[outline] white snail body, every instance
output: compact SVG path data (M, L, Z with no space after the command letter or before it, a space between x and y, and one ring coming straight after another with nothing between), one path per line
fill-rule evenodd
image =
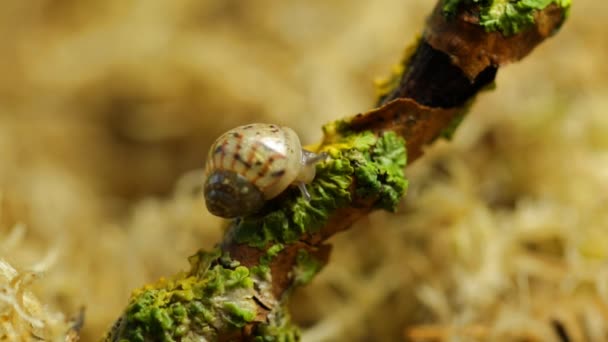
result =
M264 202L277 196L292 184L298 185L307 197L305 185L313 180L315 175L315 164L325 157L302 149L298 136L292 129L272 124L257 123L237 127L221 135L211 146L207 160L205 171L206 177L204 192L207 209L214 215L229 218L249 215L261 209Z

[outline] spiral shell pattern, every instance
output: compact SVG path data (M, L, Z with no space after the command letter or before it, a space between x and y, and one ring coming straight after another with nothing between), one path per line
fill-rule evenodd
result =
M255 212L261 208L266 200L273 198L283 191L299 177L301 178L304 164L302 148L299 139L294 131L288 128L270 124L252 124L232 129L218 138L210 148L206 166L205 198L207 207L213 214L227 218L248 215Z
M286 127L282 127L272 124L251 124L238 127L227 132L218 138L210 148L208 160L206 167L206 174L208 175L217 170L227 170L232 171L244 177L264 193L266 199L272 198L282 191L295 179L301 165L302 157L301 146L298 138L294 131Z

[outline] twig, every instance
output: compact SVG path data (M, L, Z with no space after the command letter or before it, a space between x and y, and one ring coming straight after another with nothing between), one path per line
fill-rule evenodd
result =
M493 84L499 66L520 59L557 30L565 20L569 5L568 0L556 0L538 9L532 1L510 2L502 7L495 8L504 1L445 0L439 2L428 20L423 36L405 57L400 66L401 71L382 84L377 108L349 119L332 123L324 127L325 137L316 150L328 152L331 158L318 166L317 176L310 186L311 201L304 200L296 190L289 190L265 206L264 210L253 216L235 220L216 249L210 252L201 251L190 259L191 270L135 291L126 310L105 338L110 341L181 340L221 340L291 341L299 339L299 331L290 321L285 305L293 289L310 281L329 259L330 246L324 243L331 236L350 227L353 222L375 209L393 210L408 186L402 172L407 160L411 162L422 155L424 146L441 137L450 137L475 97L481 90Z

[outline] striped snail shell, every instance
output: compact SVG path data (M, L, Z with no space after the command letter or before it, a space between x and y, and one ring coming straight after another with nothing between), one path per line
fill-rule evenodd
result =
M281 193L289 186L293 184L298 186L306 198L310 198L304 186L312 181L315 175L315 164L325 158L325 154L317 154L303 149L297 135L292 129L272 124L255 123L234 128L220 136L211 146L205 168L206 181L204 187L204 195L207 208L214 215L226 218L247 216L260 210L266 201L275 197Z

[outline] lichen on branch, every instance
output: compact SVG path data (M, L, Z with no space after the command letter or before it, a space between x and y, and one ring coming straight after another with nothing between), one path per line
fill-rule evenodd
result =
M540 11L553 3L563 9L567 12L571 5L571 0L519 0L515 1L509 0L445 0L443 6L443 11L446 16L453 17L457 12L460 6L470 6L474 4L478 5L479 16L478 21L479 25L485 28L487 32L491 32L498 31L507 36L513 35L533 25L536 20L535 15Z
M248 268L221 256L221 251L217 249L208 253L201 251L190 258L191 268L189 272L178 274L168 279L160 279L157 283L145 286L134 291L122 319L117 322L107 338L113 341L146 341L150 340L175 341L182 338L187 339L195 336L213 340L218 338L218 331L240 328L254 319L257 313L257 305L254 300L253 278Z

